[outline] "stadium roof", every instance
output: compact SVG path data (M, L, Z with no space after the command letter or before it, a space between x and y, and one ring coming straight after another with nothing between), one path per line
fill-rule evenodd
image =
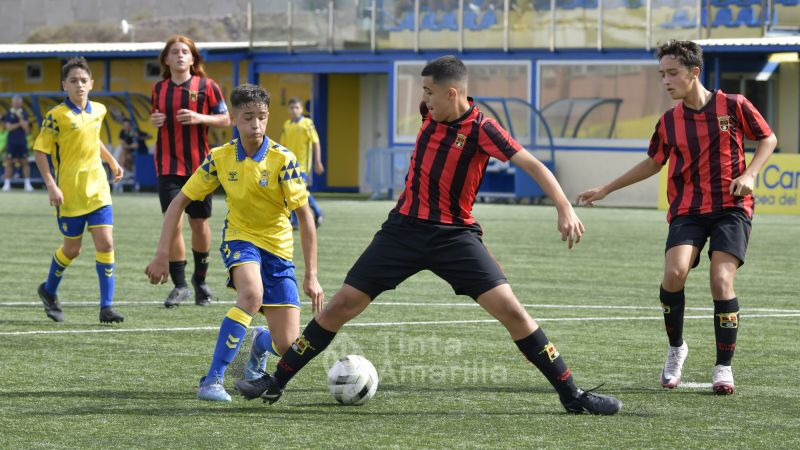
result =
M734 52L738 53L749 52L754 52L759 53L784 51L782 52L800 51L800 35L787 35L783 36L772 36L760 38L736 38L714 39L707 39L695 40L705 51L718 52Z
M157 56L164 46L164 41L156 42L116 43L67 43L45 44L0 44L0 59L67 56L78 55L90 57L150 57ZM250 43L246 41L238 42L197 42L198 49L203 52L234 52L245 51L250 48ZM287 42L259 42L253 44L260 48L279 48L287 46ZM296 46L301 46L305 43L292 43Z

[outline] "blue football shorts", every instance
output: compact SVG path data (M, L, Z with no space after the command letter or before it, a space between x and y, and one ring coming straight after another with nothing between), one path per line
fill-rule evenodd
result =
M295 275L295 267L292 261L283 259L247 241L237 240L223 242L220 249L223 260L229 275L227 285L236 290L231 273L232 269L237 266L250 263L258 264L260 267L261 279L264 290L262 301L262 306L273 307L281 307L290 306L300 309L299 293Z
M57 220L60 231L65 238L78 238L82 237L84 230L88 224L89 229L108 226L109 227L113 226L113 210L111 205L106 205L85 215L70 217L61 216L57 209Z

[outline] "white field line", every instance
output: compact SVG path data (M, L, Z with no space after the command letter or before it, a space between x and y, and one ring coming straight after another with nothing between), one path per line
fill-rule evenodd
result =
M683 382L683 381L679 384L678 389L684 388L695 389L707 389L712 387L712 383L708 383L688 382Z
M8 332L0 332L0 336L43 335L77 334L120 333L174 332L195 331L215 331L220 328L216 326L207 326L203 327L180 327L158 328L114 328L92 329L60 330L39 330ZM479 319L473 320L427 321L389 322L378 322L348 323L346 327L380 327L403 326L436 325L473 324L497 323L495 319ZM542 318L536 320L542 322L571 322L576 321L580 322L593 321L638 321L653 320L662 321L662 317L576 317ZM748 319L757 318L775 318L800 317L800 312L791 314L740 314ZM708 315L700 316L685 316L685 319L699 319L708 320Z
M571 309L626 310L660 311L661 307L655 306L596 305L547 304L523 304L525 308L542 309ZM385 302L376 301L369 306L419 307L480 307L477 303L472 302L456 303L434 302ZM124 306L155 305L163 305L163 301L116 301L113 305ZM21 301L7 302L0 301L0 307L15 307L40 306L42 302L25 302ZM747 307L745 311L763 312L800 313L799 309L752 308ZM73 302L67 301L62 303L63 306L97 307L100 303L96 302L77 301ZM714 311L709 307L686 307L685 311ZM228 306L233 302L215 302L215 304ZM300 302L310 306L311 302ZM191 306L190 300L185 306Z

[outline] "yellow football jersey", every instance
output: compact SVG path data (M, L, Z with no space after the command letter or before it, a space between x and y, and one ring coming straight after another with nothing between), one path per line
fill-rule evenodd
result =
M183 187L182 192L191 200L201 200L221 185L225 191L228 208L223 234L223 241L240 240L247 241L284 259L291 260L293 256L293 235L289 217L290 211L307 204L308 191L301 177L296 157L288 149L269 139L265 139L261 147L253 157L247 157L237 138L223 146L212 149L208 156Z
M102 162L99 142L101 128L106 112L105 106L96 102L88 101L86 110L82 110L67 98L64 102L48 111L42 123L41 130L33 145L34 150L50 155L55 172L54 177L64 196L64 201L58 212L59 216L72 217L84 215L104 206L111 204L110 188Z
M312 144L319 143L319 137L312 120L307 117L303 117L298 121L287 120L284 124L282 132L279 140L280 144L289 149L295 154L303 172L310 174L312 169L313 149Z

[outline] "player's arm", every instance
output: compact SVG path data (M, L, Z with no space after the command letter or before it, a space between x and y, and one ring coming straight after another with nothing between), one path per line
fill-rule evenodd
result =
M311 145L313 145L314 170L317 175L322 174L325 170L323 163L322 165L321 150L321 146L319 142L315 142Z
M321 148L320 140L317 132L313 122L309 122L308 132L308 136L312 144L313 158L313 169L318 175L323 173L325 169L322 163Z
M51 206L59 206L63 204L64 199L63 194L54 179L51 173L47 154L34 148L35 161L48 192L49 201Z
M145 273L148 277L151 284L163 284L167 282L169 277L169 251L173 240L178 233L181 222L181 217L185 209L191 201L183 192L179 192L177 196L171 202L164 216L164 220L160 237L155 256L145 269Z
M18 116L20 119L19 125L22 127L26 134L30 134L30 127L29 120L25 113L22 113Z
M751 194L753 190L755 179L763 166L772 154L777 145L777 139L774 133L767 137L758 141L753 158L745 170L744 173L732 181L729 190L730 193L736 196L743 196Z
M176 116L178 121L183 125L204 125L212 127L226 127L230 126L230 115L227 113L206 115L187 109L179 109Z
M314 221L314 215L307 203L293 210L297 215L301 236L301 245L305 263L305 271L303 285L304 292L309 296L312 302L312 311L315 316L321 311L324 300L324 293L317 278L317 248L316 229Z
M648 178L660 171L662 167L658 162L648 157L617 178L605 185L596 187L582 192L577 196L576 204L585 204L588 206L594 206L594 202L601 200L611 193L617 190L631 185Z
M124 172L121 166L113 155L109 152L105 146L102 141L98 141L98 146L99 144L101 154L101 158L108 164L114 176L114 182L117 182L121 180L124 174Z
M522 149L514 154L511 158L512 162L532 177L554 203L558 212L558 229L561 234L563 241L567 241L570 249L581 240L581 236L585 231L584 227L555 177L545 165L526 150Z

